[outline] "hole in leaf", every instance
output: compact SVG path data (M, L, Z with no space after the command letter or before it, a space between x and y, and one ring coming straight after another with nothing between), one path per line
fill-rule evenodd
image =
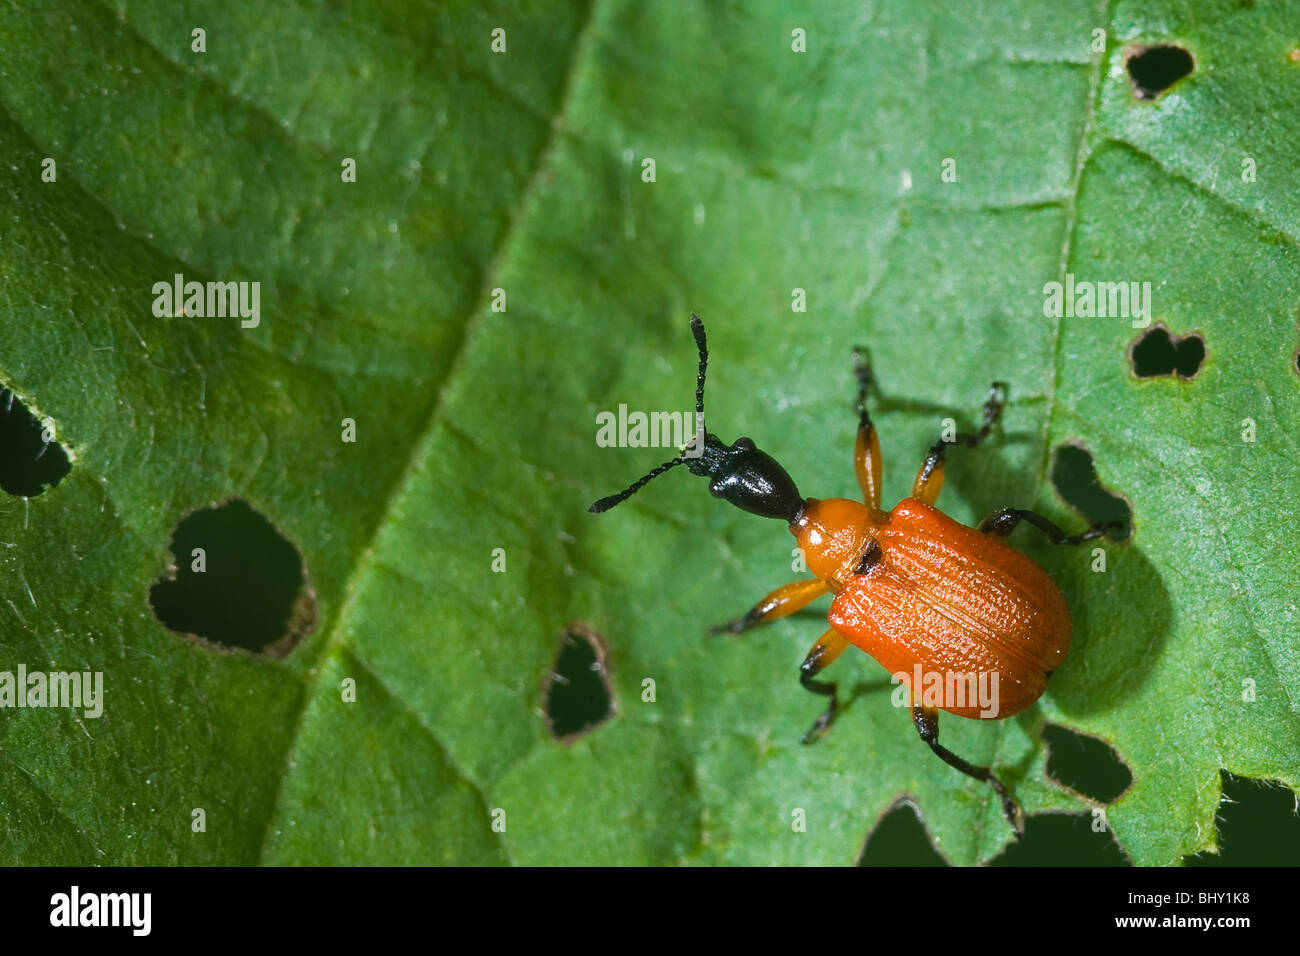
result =
M69 473L71 466L67 452L55 438L53 424L39 422L21 401L9 389L0 389L0 489L14 496L34 497L55 486Z
M172 630L222 648L247 650L277 657L288 653L317 625L317 604L300 553L267 519L243 501L235 500L188 514L176 527L170 544L175 565L151 588L150 602L159 620Z
M1012 841L1000 855L990 861L989 866L1132 866L1118 845L1109 826L1103 831L1094 830L1094 817L1091 813L1075 814L1042 813L1029 816L1026 820L1024 837L1018 841Z
M1104 804L1113 803L1132 783L1132 773L1111 746L1100 739L1075 732L1060 726L1049 724L1043 728L1043 737L1048 747L1047 775L1078 793Z
M1129 356L1133 374L1139 378L1162 376L1174 376L1189 381L1196 377L1205 359L1206 351L1204 340L1199 334L1194 333L1182 338L1175 337L1162 325L1155 325L1146 331L1130 345Z
M1300 817L1297 813L1297 795L1282 784L1272 781L1239 777L1221 770L1223 800L1216 814L1219 854L1204 853L1184 858L1184 864L1190 866L1292 866L1300 856Z
M1011 842L1001 855L990 861L990 865L1122 866L1131 865L1116 843L1109 829L1100 833L1093 830L1093 817L1089 814L1064 814L1046 813L1028 816L1025 823L1025 836L1020 840ZM949 866L947 862L931 845L914 805L909 801L901 801L882 818L870 836L857 864L861 866Z
M544 695L547 718L552 733L563 742L570 743L594 729L612 714L612 695L608 679L607 653L604 639L594 631L582 624L572 624L562 641L553 668L544 681Z
M1125 65L1130 77L1133 94L1139 100L1152 101L1175 83L1193 72L1195 65L1193 57L1185 48L1166 44L1130 48L1126 53Z
M1057 492L1064 501L1083 515L1090 525L1119 521L1121 527L1107 531L1106 537L1117 542L1127 541L1132 533L1132 513L1130 504L1125 498L1106 489L1099 482L1093 457L1087 449L1077 444L1070 443L1056 446L1051 473L1051 481Z
M915 806L909 801L903 799L883 816L870 834L857 863L861 867L890 866L928 867L943 867L949 865L932 845L924 829Z

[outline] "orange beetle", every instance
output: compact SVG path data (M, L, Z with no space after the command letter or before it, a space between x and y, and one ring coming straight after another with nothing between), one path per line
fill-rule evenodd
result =
M1019 713L1039 699L1052 672L1066 659L1071 639L1071 616L1059 588L1036 564L1001 541L1023 520L1044 531L1055 544L1076 544L1098 538L1120 523L1107 521L1073 537L1031 510L1002 508L974 529L958 523L934 507L942 485L946 443L942 438L930 450L914 482L913 493L888 512L881 509L881 453L865 403L873 376L860 351L855 351L860 421L854 463L865 501L804 499L784 468L745 437L728 446L704 430L703 399L708 350L702 321L692 314L692 329L700 353L696 395L697 438L684 453L648 473L623 491L593 503L590 512L605 512L669 469L684 463L690 472L710 479L710 492L750 513L786 521L815 579L793 582L773 591L740 618L710 630L733 633L792 614L826 592L834 595L827 629L801 663L802 686L831 700L802 742L811 744L829 728L837 709L836 684L813 679L851 644L871 655L907 687L913 722L921 737L940 758L962 773L990 784L1001 800L1003 813L1018 838L1022 832L1022 812L990 768L971 765L938 743L938 710L976 719L996 719ZM957 434L955 442L973 448L987 436L1002 411L1006 388L994 382L984 408L983 425L975 434Z

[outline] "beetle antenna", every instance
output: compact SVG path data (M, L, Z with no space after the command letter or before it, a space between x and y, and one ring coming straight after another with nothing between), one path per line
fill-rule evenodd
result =
M696 395L696 412L699 417L698 427L702 429L703 425L704 403L704 393L708 356L706 336L703 321L693 312L691 318L691 327L697 346L699 356Z
M656 477L685 461L684 456L679 456L660 465L619 493L602 498L591 505L588 509L590 513L601 513L608 510L637 492L642 487Z
M703 321L693 312L691 318L691 327L697 346L699 358L696 393L696 440L702 440L704 407L704 392L708 357L706 336ZM619 493L602 498L591 505L588 509L590 513L603 513L637 492L648 482L676 466L686 462L685 454L679 456L658 466Z

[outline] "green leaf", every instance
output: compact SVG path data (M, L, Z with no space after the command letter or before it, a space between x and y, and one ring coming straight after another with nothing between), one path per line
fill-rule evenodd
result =
M1134 782L1105 812L1116 841L1136 863L1165 864L1214 844L1221 771L1300 784L1294 547L1284 506L1297 499L1297 285L1300 279L1295 3L995 3L958 13L938 4L823 4L792 14L781 4L392 5L360 9L238 4L125 4L0 7L0 276L0 384L56 431L72 470L37 498L0 496L0 669L102 671L104 716L62 708L7 710L0 724L0 858L13 863L852 863L879 816L908 793L940 853L959 864L991 860L1011 839L990 791L941 764L918 739L879 665L854 651L827 672L851 697L832 734L811 748L798 742L824 702L798 688L797 666L826 623L807 612L731 641L703 634L795 575L786 530L721 505L680 469L600 518L584 509L675 452L596 445L599 410L690 410L695 360L686 317L697 310L710 333L709 427L726 438L749 434L814 497L854 496L851 347L869 345L887 402L878 409L888 504L902 497L945 416L971 426L992 377L1010 382L1011 404L989 443L951 454L941 506L966 523L1007 505L1033 507L1073 530L1086 522L1050 485L1054 449L1075 442L1092 453L1100 483L1132 506L1133 539L1102 544L1104 573L1088 549L1053 549L1028 529L1011 538L1059 581L1076 618L1073 650L1038 707L1000 723L944 718L942 742L972 762L993 762L1028 812L1090 812L1089 803L1047 778L1041 730L1048 721L1109 742ZM247 502L301 552L317 614L313 632L286 658L223 652L167 630L149 608L150 587L186 558L168 547L183 516L231 498ZM1130 319L1044 316L1044 288L1070 274L1080 281L1151 282L1154 322L1204 339L1207 358L1192 380L1132 374ZM614 716L568 745L548 731L544 681L575 622L601 634L608 648ZM260 281L262 322L152 314L154 282ZM1195 71L1151 102L1135 99L1124 65L1129 47L1176 43L1193 54ZM342 419L356 420L357 442L340 441Z

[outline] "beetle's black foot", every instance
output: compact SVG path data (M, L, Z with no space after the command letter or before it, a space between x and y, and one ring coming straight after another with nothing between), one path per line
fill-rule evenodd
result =
M1080 535L1068 535L1058 526L1048 519L1029 510L1012 508L1004 508L984 520L977 528L980 533L1004 537L1008 535L1023 521L1045 533L1053 544L1074 546L1103 537L1110 531L1123 529L1123 523L1117 520L1095 524Z
M1011 798L1002 784L996 777L990 776L989 781L1001 799L1003 816L1009 824L1016 839L1020 840L1023 836L1024 830L1024 814L1019 805Z
M1011 800L1004 800L1003 805L1003 813L1012 830L1014 836L1017 841L1022 840L1024 833L1024 815L1018 804Z
M801 737L801 744L808 745L816 742L828 732L835 716L837 703L833 697L831 702L826 711L819 717L811 728Z

